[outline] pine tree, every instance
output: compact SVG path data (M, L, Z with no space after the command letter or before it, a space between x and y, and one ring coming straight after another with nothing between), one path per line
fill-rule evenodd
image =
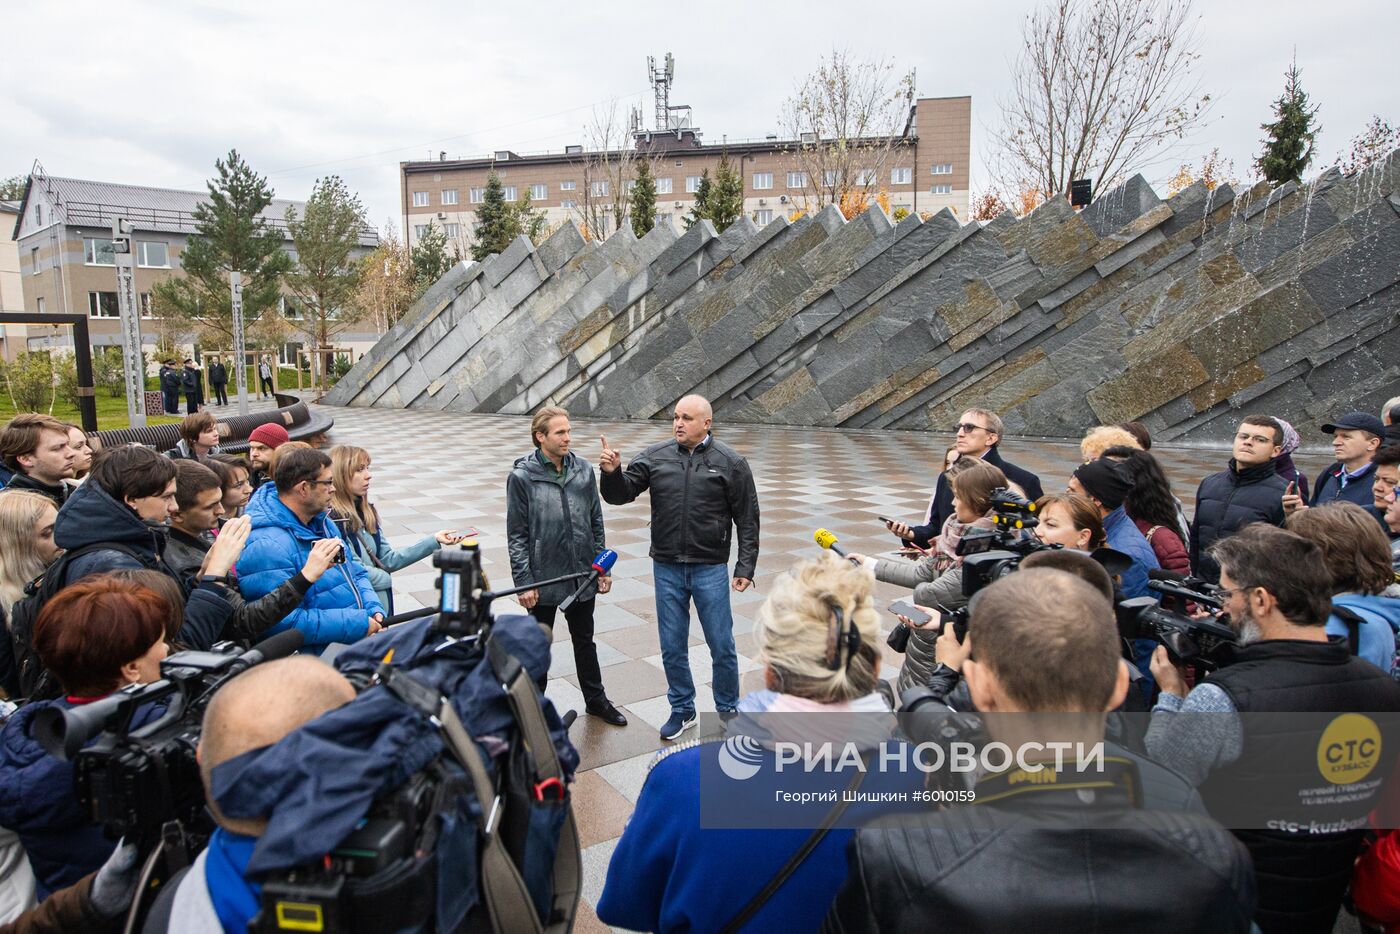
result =
M656 208L656 186L648 157L638 158L631 195L630 213L633 230L638 238L643 237L654 228Z
M476 211L476 223L473 229L474 239L471 249L473 259L479 262L491 254L499 254L507 248L516 234L512 229L512 206L506 203L503 184L494 170L488 177L482 204Z
M709 217L709 201L712 189L712 185L709 174L707 167L702 173L695 195L695 199L690 212L682 221L687 230L703 219Z
M151 290L159 316L187 322L209 333L215 341L233 341L229 272L236 270L242 274L243 318L249 328L268 310L276 307L281 296L282 277L292 268L292 260L284 248L284 234L267 224L262 212L273 202L273 189L245 163L235 149L225 159L216 161L217 178L208 181L209 199L194 208L195 232L190 236L180 259L185 275L156 283Z
M738 169L734 168L727 158L727 154L722 154L717 170L713 187L708 200L708 215L717 230L722 232L744 213L743 196L743 180Z
M1307 94L1301 89L1300 74L1295 58L1286 74L1286 82L1283 94L1273 105L1276 121L1261 125L1268 135L1263 141L1264 148L1254 164L1260 173L1275 187L1290 181L1299 182L1303 173L1313 159L1315 138L1321 127L1314 122L1319 106L1309 107Z
M332 337L355 321L359 309L350 301L358 283L360 268L355 256L364 226L364 210L358 196L350 192L339 177L333 175L317 181L300 217L296 209L289 206L286 213L287 226L297 253L296 267L286 276L287 285L295 294L305 311L299 328L310 337L316 347L328 347ZM319 368L322 387L326 386L326 365L318 367L313 360L313 378Z
M448 254L446 233L430 220L427 232L419 239L419 243L410 250L410 260L412 265L415 284L420 295L435 283L450 270L454 263L454 258Z

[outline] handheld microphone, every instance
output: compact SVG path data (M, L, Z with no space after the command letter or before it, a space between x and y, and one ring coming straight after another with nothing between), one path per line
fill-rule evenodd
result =
M814 540L820 547L834 552L841 557L850 559L846 550L838 544L838 538L831 532L825 528L817 529L814 535Z
M568 609L588 586L596 582L600 576L607 576L619 556L613 549L604 549L592 561L589 572L575 592L559 605L559 611Z

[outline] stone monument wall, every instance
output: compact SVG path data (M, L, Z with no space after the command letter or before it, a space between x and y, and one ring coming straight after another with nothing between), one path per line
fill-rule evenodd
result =
M758 229L744 218L719 235L707 221L682 234L660 227L638 240L626 226L604 242L589 242L569 223L537 247L522 237L485 262L455 267L335 387L325 400L337 404L487 413L528 413L543 404L561 404L578 417L665 418L678 397L697 391L712 400L719 421L945 431L968 406L1000 411L1010 434L1077 439L1089 425L1141 419L1159 440L1224 440L1246 410L1281 415L1306 433L1341 410L1376 408L1400 389L1400 151L1355 177L1330 171L1303 186L1208 191L1200 182L1164 202L1139 175L1077 214L1061 197L1020 219L1008 214L986 224L961 225L950 212L893 224L878 210L846 222L835 209Z

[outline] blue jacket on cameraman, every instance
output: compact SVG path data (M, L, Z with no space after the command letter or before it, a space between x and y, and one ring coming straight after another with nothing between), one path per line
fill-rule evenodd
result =
M309 527L280 500L275 484L267 483L256 489L245 511L252 519L253 528L236 566L241 594L249 601L262 597L292 577L303 566L316 540L343 537L324 512L314 517ZM293 627L304 633L306 649L317 652L333 642L352 643L367 635L370 615L386 613L366 572L346 544L346 561L332 567L310 588L300 605L281 621L267 630L267 636Z
M116 845L105 836L101 826L93 823L76 796L74 765L49 755L31 734L32 720L39 711L53 706L68 710L79 705L68 698L26 704L11 716L0 733L0 825L18 833L35 876L37 897L41 901L54 891L73 884L102 866ZM130 728L134 729L153 721L164 709L156 704L138 708Z

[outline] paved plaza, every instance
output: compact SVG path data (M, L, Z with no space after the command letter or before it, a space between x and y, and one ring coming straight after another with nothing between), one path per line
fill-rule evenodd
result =
M773 577L799 559L817 555L811 534L820 527L830 528L850 550L878 554L896 544L875 516L921 520L947 445L943 438L907 432L804 429L717 424L716 435L749 458L761 506L761 547L755 589L732 597L742 694L760 688L763 674L754 653L753 623ZM613 850L640 792L651 757L660 746L657 730L669 714L655 618L648 529L649 509L646 495L627 507L604 506L608 545L618 552L612 592L599 598L596 615L598 652L608 696L629 716L629 726L619 729L581 715L571 732L583 760L575 789L577 818L584 854L584 896L577 931L606 930L593 913ZM409 410L332 408L335 423L328 442L364 446L373 457L371 497L378 506L388 538L395 546L445 527L478 528L487 572L496 587L511 586L505 543L505 478L514 460L531 450L528 416L455 415ZM596 465L601 435L628 460L642 448L669 436L669 423L574 421L574 451ZM1077 444L1009 440L1001 446L1006 459L1038 473L1047 491L1061 489L1079 458ZM1179 448L1155 450L1189 510L1198 478L1221 467L1227 453ZM563 619L555 627L555 647L547 693L561 711L584 709ZM396 613L435 604L435 571L427 560L394 575ZM691 619L691 662L700 710L713 710L710 662L697 619ZM875 600L882 607L908 593L879 583ZM1312 456L1299 459L1299 466L1313 477L1331 458ZM886 647L885 674L897 673L902 659ZM510 611L504 600L495 612Z

